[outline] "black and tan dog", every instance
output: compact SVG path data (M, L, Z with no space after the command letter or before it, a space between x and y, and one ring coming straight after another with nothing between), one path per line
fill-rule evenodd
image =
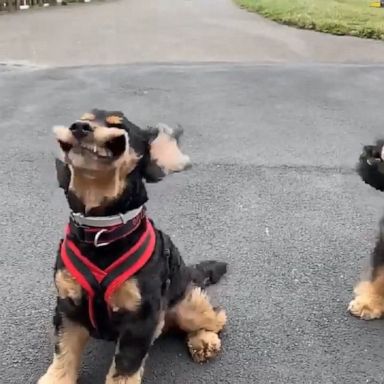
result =
M68 127L55 127L55 133L64 158L56 163L59 184L64 189L71 211L65 237L60 243L55 270L55 282L58 294L54 322L57 340L52 364L37 384L76 384L81 355L89 336L116 342L116 352L106 380L106 384L137 384L141 382L146 358L151 344L166 328L175 327L186 333L188 347L193 359L200 363L216 356L222 346L219 335L226 322L226 313L212 306L204 290L206 286L217 282L226 271L226 263L207 261L194 266L186 266L177 249L168 236L158 229L146 215L145 206L147 195L144 182L157 182L169 173L182 171L190 166L190 158L181 152L177 141L181 132L162 125L144 130L129 122L122 113L93 110Z
M348 308L351 313L356 316L366 320L371 320L380 318L384 316L384 217L380 223L379 233L377 239L376 244L372 253L371 266L372 268L370 280L362 281L355 287L355 297L350 303ZM365 146L359 160L358 167L358 172L364 182L381 191L384 191L384 140L382 141L377 141L375 145Z

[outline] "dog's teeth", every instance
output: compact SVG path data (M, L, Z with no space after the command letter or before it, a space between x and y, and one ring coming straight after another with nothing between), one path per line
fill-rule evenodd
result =
M105 148L99 148L99 152L98 150L99 155L103 156L107 156L107 152Z
M85 149L89 151L98 156L108 158L113 158L113 153L109 149L102 147L97 146L97 144L83 143L82 145L81 143L81 148Z
M85 149L91 150L94 148L92 146L86 143L84 144L82 144L81 147Z

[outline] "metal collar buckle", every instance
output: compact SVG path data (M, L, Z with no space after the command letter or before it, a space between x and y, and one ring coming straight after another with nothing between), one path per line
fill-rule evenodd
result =
M94 238L94 245L96 248L105 246L109 244L108 242L100 242L99 244L99 239L101 235L105 232L107 232L107 229L104 228L97 232Z
M70 214L70 216L77 225L78 223L78 218L81 218L82 216L82 214L80 213L75 212L71 211Z
M111 227L123 224L125 224L141 215L145 212L145 208L141 205L140 207L132 210L125 213L120 213L116 215L110 216L99 216L101 217L93 216L84 216L84 214L77 212L70 212L70 216L74 222L81 226L90 227L95 227L100 228Z

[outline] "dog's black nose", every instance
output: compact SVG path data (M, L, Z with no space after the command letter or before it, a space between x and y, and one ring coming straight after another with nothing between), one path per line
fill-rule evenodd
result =
M91 131L91 126L86 122L75 122L69 128L75 138L79 140L87 136Z

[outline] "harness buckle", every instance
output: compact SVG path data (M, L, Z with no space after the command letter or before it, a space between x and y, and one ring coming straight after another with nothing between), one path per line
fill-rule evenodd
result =
M70 217L78 226L79 224L79 218L81 218L81 213L79 213L71 211L70 213Z
M99 239L101 235L105 232L107 232L107 229L104 228L97 232L94 238L94 245L96 248L105 246L109 244L108 242L100 242L99 244Z

